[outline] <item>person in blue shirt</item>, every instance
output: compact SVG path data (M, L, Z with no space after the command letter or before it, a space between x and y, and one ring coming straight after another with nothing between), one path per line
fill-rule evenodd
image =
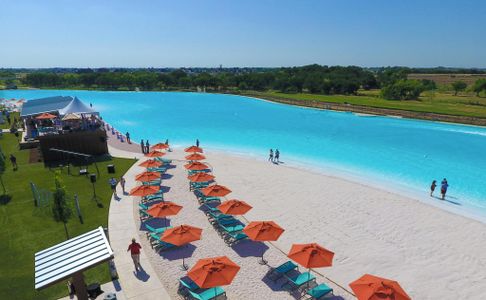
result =
M448 186L447 178L446 180L445 177L441 183L441 190L442 200L445 200L445 198L449 184Z

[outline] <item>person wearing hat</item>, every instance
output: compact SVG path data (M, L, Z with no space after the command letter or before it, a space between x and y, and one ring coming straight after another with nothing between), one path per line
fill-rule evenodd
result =
M138 271L142 270L142 268L140 264L140 249L142 248L140 244L136 242L136 238L132 238L132 242L128 247L127 252L129 251L131 252L131 256L135 266L135 269L138 273Z

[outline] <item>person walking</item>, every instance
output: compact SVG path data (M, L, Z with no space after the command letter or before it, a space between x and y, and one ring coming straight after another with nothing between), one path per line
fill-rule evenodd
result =
M146 147L145 151L147 151L144 153L149 153L150 151L150 145L148 140L146 140Z
M441 192L442 198L440 199L445 200L445 198L447 191L449 185L448 184L447 179L446 181L445 177L441 183Z
M275 152L275 160L278 164L280 162L279 159L280 153L278 149L276 149Z
M435 189L437 185L436 183L436 179L435 181L434 179L430 187L430 195L432 198Z
M141 146L142 153L145 153L144 142L144 140L142 139L140 144Z
M199 147L199 143L200 144L198 139L196 139L196 147Z
M273 155L273 149L270 149L269 154L269 156L268 161L272 161L273 163L273 157L274 153Z
M111 177L109 181L110 186L113 192L115 198L119 198L118 197L116 190L117 180L113 177Z
M130 251L131 255L135 268L135 269L137 272L143 269L140 263L140 249L142 248L140 244L136 242L136 238L132 238L132 242L128 247L127 252Z
M122 175L120 178L120 184L122 188L122 191L124 195L126 194L125 189L125 184L126 182L124 177Z
M126 132L126 139L128 144L131 144L130 136L129 132Z
M9 158L12 164L13 168L13 170L17 170L18 168L17 164L17 160L15 156L12 154L11 153Z

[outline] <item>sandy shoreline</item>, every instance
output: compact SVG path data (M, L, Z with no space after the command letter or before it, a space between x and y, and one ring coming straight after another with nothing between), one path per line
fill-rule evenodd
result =
M181 162L176 163L176 168L168 170L172 177L164 181L163 185L170 187L166 197L184 206L180 214L171 219L174 225L185 223L203 227L203 240L195 242L189 253L177 253L158 255L151 251L146 251L160 278L172 296L176 296L177 279L185 274L179 269L181 256L191 254L186 262L191 266L199 258L215 255L227 255L242 266L242 270L233 284L225 288L230 299L293 299L287 294L264 280L268 268L256 264L256 257L267 247L266 257L273 266L287 259L281 251L288 252L292 243L318 242L336 253L333 267L315 270L346 288L350 282L365 273L369 273L398 280L413 299L486 299L486 252L486 225L482 223L403 196L350 181L297 168L271 164L262 160L208 150L205 154L214 171L218 183L228 186L234 191L229 198L238 198L248 202L255 208L245 215L247 220L274 220L286 230L278 242L272 245L253 247L249 244L237 250L227 247L209 224L204 214L199 210L194 195L187 190L187 178ZM346 299L354 298L326 279L318 276L318 282L326 282L336 289L336 294ZM182 159L184 153L177 148L169 157Z

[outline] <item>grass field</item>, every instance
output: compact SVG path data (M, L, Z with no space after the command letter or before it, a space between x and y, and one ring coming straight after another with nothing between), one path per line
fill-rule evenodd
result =
M68 294L65 283L60 283L39 292L34 290L34 253L66 239L63 225L53 220L50 207L35 208L29 182L34 182L39 188L51 190L54 184L54 172L44 167L43 163L28 164L29 150L19 151L15 136L11 134L5 134L0 139L0 146L7 157L12 153L17 157L18 171L13 171L9 161L7 161L7 169L3 177L7 191L13 197L8 204L0 205L0 222L1 226L0 237L0 299L57 299ZM106 169L107 164L115 164L117 176L123 175L134 162L132 159L115 159L98 163L100 175L96 184L96 192L105 207L99 209L92 198L92 185L86 176L70 175L64 170L62 177L66 186L67 193L71 200L74 193L78 193L81 210L84 218L84 224L80 224L79 220L75 214L68 223L68 229L71 236L75 236L101 226L106 227L108 222L108 213L111 191L108 182L109 176ZM107 263L85 272L87 283L109 281L110 277ZM95 172L94 166L90 166L89 171ZM74 174L78 168L72 168Z
M375 90L371 91L360 91L360 95L322 95L301 93L295 94L290 94L271 91L267 92L245 92L246 95L265 98L266 97L276 97L297 100L314 100L326 102L341 103L346 103L381 108L395 109L419 112L427 112L450 115L477 117L486 118L486 98L469 95L463 95L454 96L453 94L434 92L427 92L423 93L419 100L413 101L409 100L405 101L400 101L386 100L378 97L380 91Z

